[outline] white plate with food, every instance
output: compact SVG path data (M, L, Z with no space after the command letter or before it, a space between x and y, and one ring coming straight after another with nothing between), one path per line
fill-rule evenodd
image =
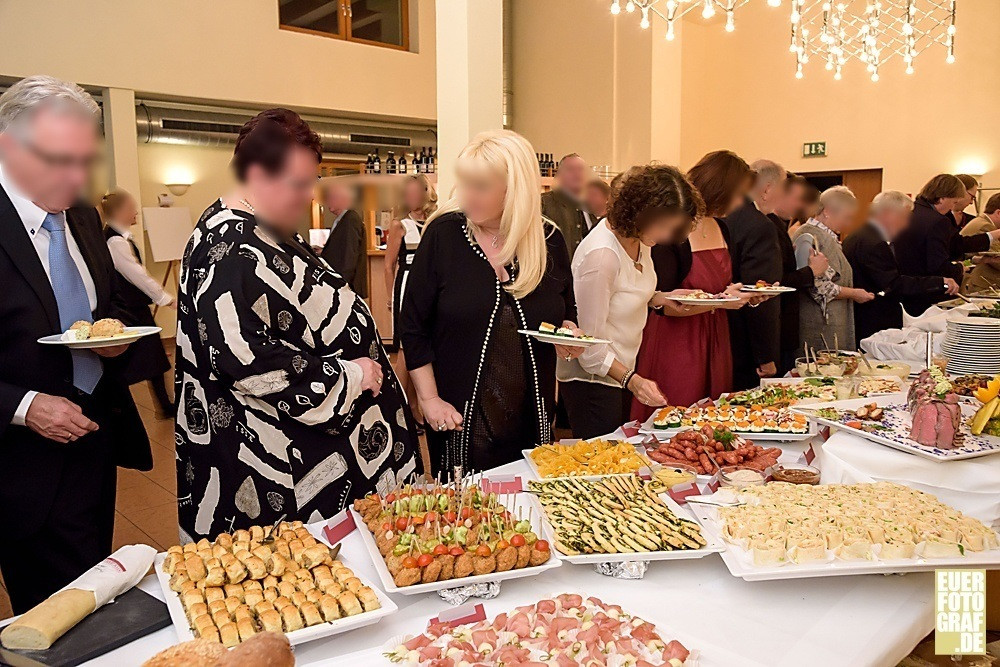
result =
M791 484L754 486L742 491L723 490L713 496L720 500L744 502L743 506L723 508L700 504L691 506L705 533L722 541L726 548L720 555L732 574L747 581L757 581L870 574L885 574L927 571L950 567L1000 567L1000 535L972 517L964 517L958 511L917 490L888 482L868 484L817 486ZM813 525L817 516L821 521L820 528ZM941 524L950 520L955 526Z
M972 435L967 424L977 412L977 406L963 400L955 405L962 410L956 445L951 448L922 445L911 438L912 418L906 404L906 398L899 395L890 395L824 403L790 408L807 416L810 420L823 425L847 431L876 443L932 460L947 461L970 459L1000 453L1000 438L986 435ZM869 408L873 405L880 409L874 416Z
M695 305L712 305L726 303L731 303L741 301L740 297L731 296L723 294L711 294L701 292L681 295L665 294L668 299L682 304Z
M606 440L601 437L589 440L581 440L570 444L554 443L521 450L534 479L548 479L568 477L578 477L586 479L598 479L604 476L635 473L652 463L644 456L644 447L621 440Z
M683 431L698 430L705 425L728 428L735 436L755 441L799 441L811 439L818 432L814 425L807 421L803 422L786 408L748 409L742 406L707 406L684 408L665 408L655 411L640 427L640 433L654 435L658 440L668 439Z
M116 331L111 335L95 335L92 329L79 328L70 330L61 334L54 334L40 338L36 341L41 344L65 346L74 349L92 349L129 344L134 342L143 337L160 333L162 327L154 326L125 326L118 322L121 327L113 326L109 327L108 331ZM100 320L94 326L98 325L104 321ZM98 329L98 333L103 333L103 329Z
M741 289L742 292L766 295L775 295L784 293L795 292L796 288L789 287L776 284L771 284L761 281L754 285L744 286Z
M697 559L723 551L725 547L717 537L705 535L701 527L688 510L683 509L666 494L657 494L658 503L641 489L646 483L633 474L588 481L584 479L556 479L531 482L532 490L527 494L544 519L543 532L558 558L574 564L589 564L609 562ZM603 495L613 502L625 499L628 503L624 511L616 511L592 500ZM560 521L559 515L569 515L586 524L585 529L576 530Z
M289 598L296 610L299 620L292 624L290 611L287 617L278 612L278 627L265 627L262 622L263 616L251 610L250 625L255 633L270 629L284 632L292 645L300 644L373 624L398 610L397 606L382 590L354 574L366 592L364 601L356 595L342 608L337 602L336 613L341 617L333 619L334 613L327 605L334 605L336 597L332 595L323 595L322 604L313 604L309 612ZM171 620L179 641L188 641L198 636L192 627L194 619L189 619L181 597L183 593L175 592L171 586L172 576L164 571L164 563L168 556L166 552L155 556L154 572L161 587ZM321 545L331 547L321 533L325 522L304 527ZM323 609L315 623L298 629L287 630L287 623L293 627L300 623L305 626L305 614L312 616L312 611ZM215 587L224 603L227 599L225 587ZM236 642L247 639L248 628L243 636L237 636ZM350 568L350 562L338 557L343 566ZM237 634L242 628L234 621L228 624L237 628ZM371 598L373 594L377 602L377 608L365 609L376 604ZM364 604L365 608L358 609L355 604ZM206 609L212 602L205 602ZM263 585L259 594L263 596ZM275 622L271 616L269 623ZM200 593L207 597L207 592ZM247 605L240 605L249 609ZM223 641L229 645L233 643Z
M362 514L352 507L351 511L365 546L369 552L378 575L386 592L391 594L414 595L473 584L534 576L561 565L560 561L549 553L546 561L536 565L515 566L503 571L498 570L498 560L493 552L482 556L493 562L475 561L474 573L484 566L492 568L484 573L427 582L399 585L386 562L386 558L401 558L411 552L403 551L403 555L396 556L392 553L383 556L375 537L369 529ZM518 532L525 537L525 544L534 550L540 541L537 537L540 526L539 519L533 516L533 505L523 494L504 494L502 504L510 514L516 517L518 527L523 522L530 530ZM481 535L484 523L495 522L497 514L493 514L490 522L483 522L485 515L480 506L474 507L464 506L461 511L470 510L469 523L465 524L470 535L476 530ZM476 555L475 543L459 550L470 556ZM416 573L423 577L433 565L429 564L416 566L420 570ZM391 506L386 506L379 515L379 522L392 517L384 514ZM393 538L397 545L402 543L401 534L395 534ZM449 524L450 534L456 534L461 528L457 524L453 530ZM423 542L423 546L428 546L429 542L420 537L416 543ZM406 517L419 516L419 512L415 514L407 512ZM405 565L399 569L402 575L404 569L414 567ZM412 552L413 557L420 555L419 549ZM452 565L457 569L459 563L456 559ZM495 547L498 540L489 540ZM443 541L432 537L435 542Z
M557 345L564 345L570 347L589 347L593 345L610 343L610 340L591 337L576 337L571 334L562 334L544 331L528 330L517 330L520 334L532 337L541 342Z

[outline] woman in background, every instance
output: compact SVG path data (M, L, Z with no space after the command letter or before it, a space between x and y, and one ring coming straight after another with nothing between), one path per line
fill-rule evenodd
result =
M543 322L576 330L576 310L568 251L561 232L542 218L539 195L541 187L538 165L531 143L511 130L482 132L458 155L456 196L430 217L415 255L403 303L401 337L407 363L426 424L433 471L451 475L454 466L483 470L519 459L523 448L551 441L556 356L574 358L581 348L550 345L518 333L519 328L537 330Z
M128 313L130 326L156 326L149 307L153 304L176 308L176 300L147 271L143 264L139 250L132 238L131 227L137 223L138 206L133 197L123 190L116 190L104 195L99 206L105 223L105 237L116 270L122 279L119 294L122 308ZM110 363L123 364L123 379L130 385L146 380L156 406L157 418L166 419L174 417L174 406L166 387L165 375L170 369L170 363L159 335L141 337L122 355Z
M585 194L585 202L592 215L592 222L595 224L607 216L607 210L611 192L611 186L602 179L596 178L587 183Z
M661 308L668 304L668 295L656 292L657 278L648 248L663 243L678 243L686 237L694 220L703 214L704 204L696 189L676 168L662 165L647 165L632 168L614 183L607 217L586 236L574 255L572 269L581 327L586 333L611 342L587 347L577 360L559 360L557 370L561 393L575 438L591 438L613 432L626 421L633 395L643 405L654 407L666 404L667 400L656 381L636 373L636 361L648 308Z
M393 342L398 351L394 367L410 403L414 408L419 422L421 419L400 343L400 312L414 254L420 242L425 223L437 207L437 194L425 175L415 174L406 177L402 187L401 198L388 228L384 261L384 276L386 291L390 296L387 306L393 317Z
M322 149L320 138L295 112L272 108L254 117L239 130L232 163L238 183L236 191L212 204L200 217L184 252L179 297L176 389L179 408L175 431L179 514L183 542L254 525L271 525L282 516L311 523L337 514L353 500L372 492L386 494L416 469L414 433L411 416L366 302L352 291L347 281L312 251L296 231L312 200Z
M952 211L952 215L959 230L963 229L976 215L965 212L967 208L975 202L979 184L978 180L973 176L966 174L957 174L956 177L962 182L966 189L966 196L957 201Z
M808 182L802 197L802 206L800 210L796 212L788 227L788 233L791 237L801 226L807 222L817 214L819 209L819 202L820 190Z
M813 251L823 253L829 262L828 269L814 280L814 286L799 294L800 304L800 343L819 350L837 345L839 350L856 350L853 303L865 303L875 298L873 293L853 286L853 270L842 249L840 238L844 235L852 223L857 212L858 203L852 191L844 186L833 186L820 195L818 213L792 235L798 269L808 266Z
M732 389L732 364L728 320L725 309L738 309L749 301L749 294L739 292L740 286L732 286L732 270L729 251L729 232L722 219L740 206L753 182L753 171L743 159L730 151L716 151L705 155L686 175L705 201L705 213L698 217L688 238L676 248L656 246L653 250L653 259L658 278L669 279L669 271L657 262L658 257L681 255L679 263L687 269L677 287L716 293L727 291L741 300L717 306L682 306L672 302L648 315L637 362L636 372L655 381L675 405L688 406L706 397L713 398ZM631 417L644 422L655 409L635 399L632 403ZM664 284L657 287L669 289L675 286Z

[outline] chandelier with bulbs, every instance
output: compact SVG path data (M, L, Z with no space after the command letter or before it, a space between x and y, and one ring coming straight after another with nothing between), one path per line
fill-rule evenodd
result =
M796 78L802 78L805 66L811 57L821 60L837 80L841 79L843 66L853 59L865 64L873 81L878 81L880 68L894 57L903 61L907 75L914 73L914 61L921 52L936 45L943 46L948 64L954 62L955 12L956 0L791 0L791 35L789 50L796 58ZM675 22L691 12L700 9L703 18L710 19L721 13L726 17L725 30L731 33L735 28L735 12L754 0L612 0L610 10L613 15L639 13L641 29L651 28L651 16L657 16L667 22L666 39L673 40L675 36ZM782 0L765 0L769 7L779 7Z
M623 10L627 13L640 12L640 28L647 29L651 26L651 15L658 16L667 23L666 39L673 40L675 36L675 22L690 12L700 9L703 18L710 19L721 12L726 18L725 29L728 33L735 30L735 11L753 0L628 0L624 3L619 0L614 0L611 4L611 13L618 16ZM765 0L770 7L780 6L782 0Z
M925 49L938 45L942 46L948 63L954 62L955 10L956 0L792 0L790 52L796 56L796 78L802 78L804 66L812 56L822 60L837 81L841 78L843 66L853 58L865 65L873 81L878 81L880 68L894 57L901 59L907 74L914 73L914 59Z

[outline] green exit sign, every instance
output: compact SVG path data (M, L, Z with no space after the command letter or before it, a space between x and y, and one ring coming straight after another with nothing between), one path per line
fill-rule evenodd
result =
M803 144L802 157L825 157L827 153L826 141L821 141L819 142L809 142Z

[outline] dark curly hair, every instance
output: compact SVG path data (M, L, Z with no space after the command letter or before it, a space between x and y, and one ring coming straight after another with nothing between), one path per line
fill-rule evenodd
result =
M612 192L608 207L607 218L610 227L627 238L637 238L646 227L663 216L680 215L686 217L686 224L680 236L686 236L695 218L704 215L705 205L701 195L684 174L673 166L650 164L633 167L616 177L612 184Z
M262 112L244 124L237 138L232 161L233 168L238 179L243 181L250 166L258 163L268 174L274 174L281 170L292 147L298 145L315 153L317 164L322 160L322 144L320 138L298 114L286 108L273 108Z

